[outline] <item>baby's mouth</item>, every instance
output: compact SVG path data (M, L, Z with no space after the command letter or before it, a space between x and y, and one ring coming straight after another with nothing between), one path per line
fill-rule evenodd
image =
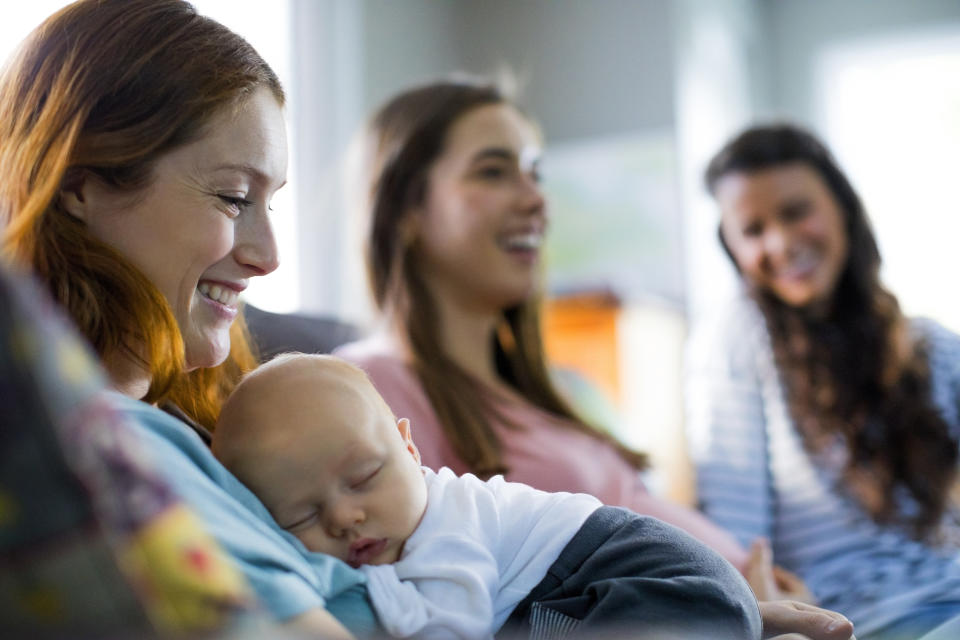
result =
M351 567L356 568L364 564L370 564L372 560L382 553L387 546L388 540L384 538L379 539L365 538L361 538L351 544L349 549L347 562Z

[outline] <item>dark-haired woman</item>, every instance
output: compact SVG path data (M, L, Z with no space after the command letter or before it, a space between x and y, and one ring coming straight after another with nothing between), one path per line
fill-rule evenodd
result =
M850 616L861 638L913 638L960 614L960 560L950 492L956 480L960 427L960 338L934 322L904 318L895 297L880 284L880 255L863 206L827 149L810 134L790 125L751 128L730 141L711 161L705 179L721 210L720 239L743 280L746 295L730 313L691 344L690 421L699 473L699 494L707 513L745 543L761 535L770 538L776 561L801 575L822 604Z

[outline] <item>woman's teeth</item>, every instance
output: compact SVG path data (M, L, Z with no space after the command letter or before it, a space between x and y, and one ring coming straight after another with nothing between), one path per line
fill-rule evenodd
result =
M527 250L538 249L542 245L543 239L543 235L539 233L525 233L511 236L505 239L503 243L507 249L520 249Z
M236 306L239 298L239 294L231 289L207 283L200 283L197 288L201 294L210 299L229 307Z
M780 270L780 275L786 277L800 277L804 276L814 269L819 264L819 256L814 252L805 252L794 257L789 264Z

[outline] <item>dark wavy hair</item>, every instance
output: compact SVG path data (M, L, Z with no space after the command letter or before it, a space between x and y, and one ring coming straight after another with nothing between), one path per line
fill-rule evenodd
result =
M381 312L396 316L402 324L414 358L413 365L453 449L477 476L485 477L509 472L503 461L502 444L492 425L497 421L510 424L472 377L446 354L441 345L442 325L416 256L416 247L404 231L410 209L422 203L427 194L429 169L444 151L449 131L462 116L485 105L514 104L496 85L481 79L458 77L436 81L403 91L386 102L374 115L365 130L367 218L366 254L368 279L375 303ZM629 464L640 469L647 465L646 455L633 451L581 419L556 389L550 377L544 351L540 325L540 298L535 296L503 310L497 331L489 337L499 376L534 406L568 420L573 428L610 443Z
M934 534L948 504L950 488L956 476L958 445L931 399L928 345L913 338L895 296L882 286L879 277L881 257L865 211L856 192L826 147L808 132L788 124L748 128L725 145L709 163L705 176L707 187L714 196L719 179L733 173L747 174L798 163L811 168L822 178L843 212L850 253L825 315L787 305L768 289L751 287L751 293L764 314L771 336L775 360L785 386L789 409L809 453L821 454L840 437L848 453L840 483L879 524L905 524L918 539ZM917 509L904 508L904 490L916 503ZM720 239L730 259L737 264L720 231Z

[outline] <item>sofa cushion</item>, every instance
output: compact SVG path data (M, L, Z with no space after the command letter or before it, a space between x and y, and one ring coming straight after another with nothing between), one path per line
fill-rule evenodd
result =
M329 353L342 344L358 339L363 334L357 326L331 317L306 313L296 313L282 314L265 311L248 304L244 307L244 313L251 336L258 349L261 361L265 361L280 353L292 351L307 353Z

